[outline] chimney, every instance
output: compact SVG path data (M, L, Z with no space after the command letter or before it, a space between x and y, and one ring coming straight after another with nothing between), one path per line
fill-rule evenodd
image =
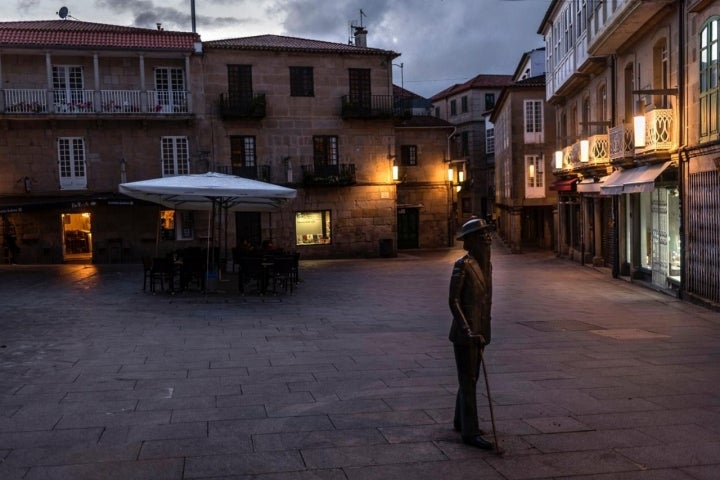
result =
M367 31L364 27L360 26L354 26L354 42L355 46L360 47L367 47Z

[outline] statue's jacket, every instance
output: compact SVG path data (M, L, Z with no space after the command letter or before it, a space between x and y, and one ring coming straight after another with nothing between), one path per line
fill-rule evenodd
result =
M462 331L467 325L473 334L481 334L485 340L485 344L489 344L491 339L491 310L492 288L492 267L489 261L484 271L475 259L467 254L455 262L452 272L449 291L449 304L453 317L449 338L455 345L471 345L474 341Z

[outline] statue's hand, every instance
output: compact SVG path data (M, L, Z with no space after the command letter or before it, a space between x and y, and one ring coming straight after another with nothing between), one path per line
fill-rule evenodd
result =
M482 346L485 346L487 343L483 335L481 334L475 334L468 332L468 336L477 343Z

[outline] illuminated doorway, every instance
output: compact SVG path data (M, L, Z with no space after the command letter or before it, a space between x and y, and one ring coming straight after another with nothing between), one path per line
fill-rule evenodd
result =
M63 237L63 260L67 262L71 261L92 262L92 245L91 222L91 214L86 212L82 213L63 213L61 217Z

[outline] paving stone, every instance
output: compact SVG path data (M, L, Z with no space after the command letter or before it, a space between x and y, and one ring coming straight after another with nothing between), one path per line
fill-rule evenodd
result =
M365 465L379 465L399 463L421 462L447 460L442 452L432 443L416 443L412 444L374 445L354 447L310 448L301 450L305 462L309 468L328 468L349 467Z
M183 462L179 459L162 459L143 461L93 463L78 465L40 466L31 468L23 480L57 480L62 479L85 480L96 480L101 478L105 480L177 480L183 478Z
M298 451L283 452L220 455L198 456L187 457L185 465L184 478L190 479L195 478L236 475L255 475L267 473L288 472L297 472L306 468Z

